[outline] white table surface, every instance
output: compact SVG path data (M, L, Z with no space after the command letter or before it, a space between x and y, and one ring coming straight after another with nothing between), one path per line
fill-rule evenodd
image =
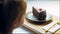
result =
M26 13L30 11L32 11L32 6L39 8L43 8L44 9L49 13L55 16L58 16L59 18L59 7L60 9L59 5L59 1L27 1L27 8ZM23 27L20 27L15 29L14 28L13 33L24 33L28 34L29 32L29 34L32 33L32 32L27 29Z
M30 34L34 32L32 32L26 28L22 26L23 27L19 27L13 30L13 34Z

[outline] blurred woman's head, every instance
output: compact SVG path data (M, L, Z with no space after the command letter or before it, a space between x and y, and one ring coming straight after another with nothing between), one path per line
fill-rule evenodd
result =
M23 24L25 11L26 11L26 2L23 0L18 1L20 0L2 0L4 1L1 0L0 3L0 32L6 33L7 31L8 33L11 32L14 28L18 27Z

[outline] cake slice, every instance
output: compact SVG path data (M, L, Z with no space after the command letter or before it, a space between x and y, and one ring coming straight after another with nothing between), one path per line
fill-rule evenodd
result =
M34 7L32 7L32 11L34 16L39 20L46 20L46 11L40 8L41 9L37 9Z

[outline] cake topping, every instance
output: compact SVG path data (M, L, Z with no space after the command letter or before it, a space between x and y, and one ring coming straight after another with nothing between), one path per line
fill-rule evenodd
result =
M42 11L42 8L40 8L39 11Z

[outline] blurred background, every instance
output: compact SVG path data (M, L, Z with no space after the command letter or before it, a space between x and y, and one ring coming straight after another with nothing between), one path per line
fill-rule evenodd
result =
M32 7L35 6L33 7L45 9L48 13L54 15L54 16L58 16L59 17L60 10L59 12L59 10L60 6L59 8L60 4L59 6L60 1L58 0L26 0L27 6L26 13L32 11ZM33 33L31 31L23 27L20 27L15 29L14 28L13 33L26 33L28 34Z
M59 0L27 0L27 13L29 9L31 12L32 10L33 5L35 7L44 9L49 13L55 16L58 16L59 18L59 2L60 4Z

